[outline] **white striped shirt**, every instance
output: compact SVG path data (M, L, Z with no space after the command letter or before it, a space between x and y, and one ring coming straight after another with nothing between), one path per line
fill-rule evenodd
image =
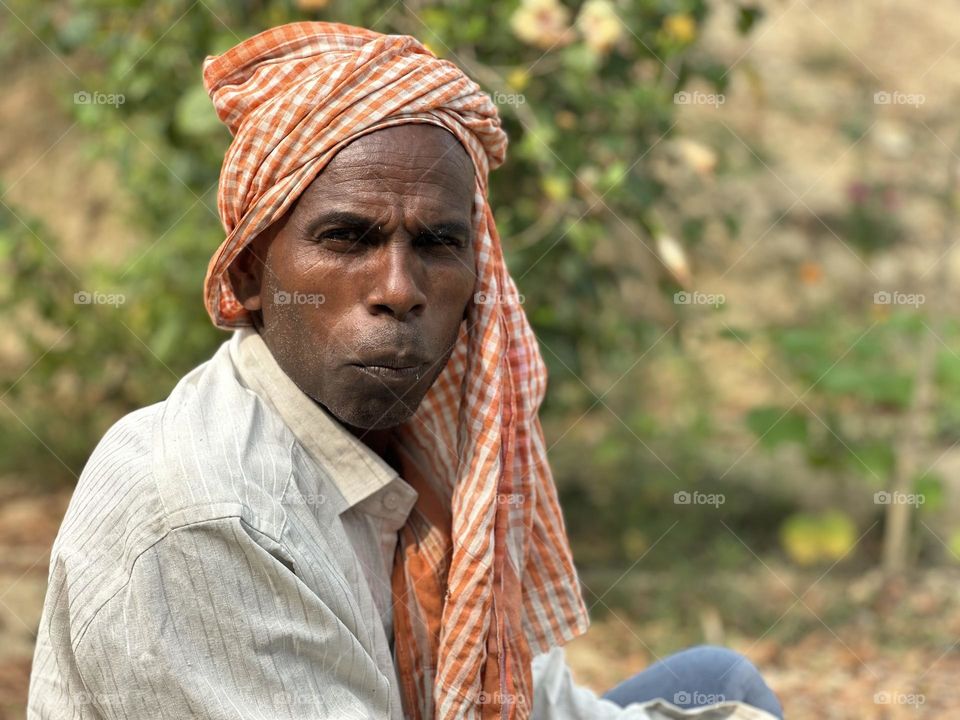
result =
M31 677L28 713L29 720L196 718L207 720L393 719L403 717L392 655L391 571L398 529L403 525L418 495L392 468L298 389L280 368L255 330L238 330L210 359L183 378L165 401L127 415L109 430L93 453L81 477L52 550L48 586ZM660 702L620 708L573 684L560 648L534 658L534 717L544 720L656 720L673 717L770 718L741 704L734 709L681 713Z

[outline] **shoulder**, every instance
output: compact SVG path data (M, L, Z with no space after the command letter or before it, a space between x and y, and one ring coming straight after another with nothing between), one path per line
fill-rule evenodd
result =
M280 543L286 519L283 500L293 474L294 439L280 419L257 396L242 385L234 375L226 342L211 359L182 378L165 401L127 414L108 430L84 467L51 555L51 581L69 582L71 614L81 626L126 584L138 558L176 529L224 518L236 518L258 535Z

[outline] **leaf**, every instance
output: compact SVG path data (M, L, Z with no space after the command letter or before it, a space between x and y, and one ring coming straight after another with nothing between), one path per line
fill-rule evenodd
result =
M194 137L202 137L220 130L221 125L211 102L203 86L198 83L194 85L185 93L181 97L176 106L175 115L175 124L178 130L186 135Z
M89 10L80 10L74 9L66 15L66 19L59 28L58 39L69 49L79 48L89 41L98 28L99 23L96 13Z
M788 556L796 563L804 566L837 561L849 554L856 543L857 533L855 524L849 516L839 510L832 510L818 515L801 513L794 514L785 521L781 529L781 541Z
M945 499L944 482L942 477L935 473L926 473L917 478L914 483L914 493L923 499L919 509L929 512L934 512L942 507Z
M872 442L850 447L851 453L849 457L850 465L870 482L879 487L884 487L893 470L895 459L895 455L892 445L887 442Z
M819 554L817 546L815 521L807 515L797 514L787 519L780 530L781 542L788 556L797 564L805 566L815 564Z
M764 447L773 448L785 442L805 442L808 435L807 417L795 411L773 406L765 406L752 409L747 415L746 420L747 427L757 436Z
M756 5L750 4L741 4L738 10L737 19L737 29L739 33L744 35L750 32L756 23L764 16L764 12L762 8Z
M839 560L849 553L856 543L857 535L855 523L844 512L837 510L832 510L821 516L819 546L821 558L829 562L833 562Z
M948 547L952 557L955 561L960 562L960 529L952 533L948 542Z

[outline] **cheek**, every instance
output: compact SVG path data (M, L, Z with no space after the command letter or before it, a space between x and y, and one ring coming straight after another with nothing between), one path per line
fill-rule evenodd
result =
M458 325L474 294L476 279L475 274L462 264L459 268L453 267L446 268L441 272L436 273L434 287L434 301L438 310L448 323Z
M333 272L318 262L318 254L310 248L298 248L282 247L268 257L263 285L263 310L264 322L272 332L290 337L299 336L298 340L322 341L336 323L330 321L331 316L336 315L339 307L345 300L345 286L340 273Z
M333 310L338 305L348 304L356 301L356 293L359 286L354 277L355 268L334 255L325 252L313 245L304 243L291 247L284 253L278 256L274 265L273 281L278 289L312 296L311 309L320 309Z

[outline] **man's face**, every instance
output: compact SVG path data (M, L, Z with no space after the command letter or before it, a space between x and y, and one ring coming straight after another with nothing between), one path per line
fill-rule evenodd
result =
M376 131L357 139L338 152L282 221L251 245L230 271L235 290L247 309L262 311L260 333L279 365L299 388L347 425L360 430L379 430L400 424L412 415L449 358L475 284L472 210L475 171L467 153L452 134L434 125L405 124Z

